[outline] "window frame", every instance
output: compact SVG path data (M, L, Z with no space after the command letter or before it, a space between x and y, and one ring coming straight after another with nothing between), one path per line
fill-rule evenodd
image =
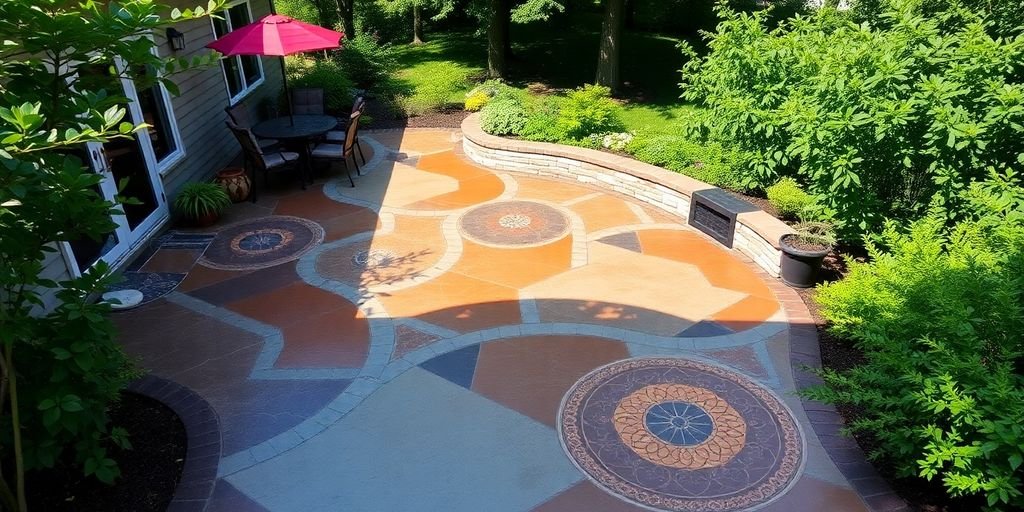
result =
M148 137L146 143L150 145L150 148L157 172L160 177L165 177L171 169L184 160L187 152L184 145L174 109L170 93L162 82L158 81L152 85L161 93L163 112L167 117L167 124L171 132L170 137L175 145L175 150L170 152L160 160ZM142 109L138 94L138 88L132 79L130 90L126 89L128 98L137 105L141 115ZM155 46L151 51L154 55L160 56ZM123 67L123 63L118 65Z
M262 57L254 55L260 75L258 80L242 88L236 95L232 96L228 76L228 70L223 61L227 59L234 59L237 72L237 78L241 84L246 84L242 62L240 56L222 57L220 64L226 92L229 100L229 105L232 106L238 103L264 83L266 78ZM226 3L221 12L224 22L229 29L228 33L235 31L231 23L229 10L240 5L245 5L251 23L255 21L250 0L233 0ZM215 19L210 16L211 30L214 40L218 39Z

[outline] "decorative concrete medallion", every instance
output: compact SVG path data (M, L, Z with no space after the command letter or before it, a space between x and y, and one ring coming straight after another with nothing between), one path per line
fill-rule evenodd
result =
M562 444L573 463L602 488L624 500L655 510L686 511L723 511L748 510L767 503L784 493L797 477L803 458L803 442L797 425L788 409L775 395L745 377L722 368L690 360L671 358L643 358L620 361L597 369L578 381L564 397L558 420Z
M320 225L305 219L287 216L269 216L239 222L228 226L219 231L200 260L201 264L208 267L225 270L256 270L269 267L297 259L322 242L324 235L324 230Z
M395 253L389 250L383 249L370 249L356 253L351 259L353 266L361 269L384 268L392 266L397 261L397 257Z
M506 247L538 245L559 240L569 233L571 225L568 217L556 208L545 204L529 201L500 201L479 206L465 213L459 221L460 230L464 236L479 243Z

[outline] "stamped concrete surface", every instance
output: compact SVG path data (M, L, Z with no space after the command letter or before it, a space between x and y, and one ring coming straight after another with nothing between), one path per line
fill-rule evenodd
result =
M586 185L482 168L462 157L459 132L444 130L369 132L363 137L368 159L354 189L336 171L307 190L267 190L258 202L235 205L221 224L202 234L171 233L132 266L141 273L175 273L178 283L153 289L142 307L114 315L124 348L152 373L194 389L219 415L223 448L212 498L185 503L197 511L603 511L864 510L864 503L823 449L794 390L790 353L791 322L777 284L749 262L668 215L623 196Z

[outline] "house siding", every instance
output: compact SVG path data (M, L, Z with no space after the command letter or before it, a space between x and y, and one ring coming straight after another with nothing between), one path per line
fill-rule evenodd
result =
M171 78L178 86L180 94L171 98L172 109L179 131L185 155L177 164L163 171L161 178L169 206L173 204L175 195L185 183L210 179L215 173L237 159L242 151L225 124L226 114L223 110L231 104L221 65L214 65L177 74ZM185 35L186 50L172 52L161 29L154 36L160 56L189 58L204 55L210 51L204 47L215 39L210 18L203 18L176 24L175 28ZM241 100L255 116L261 113L266 102L278 100L282 85L282 69L280 58L262 58L264 81ZM46 254L41 276L58 282L70 279L73 274L61 250ZM271 5L270 0L249 0L253 20L270 13ZM57 306L56 290L47 290L42 296L46 312ZM175 0L170 3L172 7L187 8L196 4L189 0Z

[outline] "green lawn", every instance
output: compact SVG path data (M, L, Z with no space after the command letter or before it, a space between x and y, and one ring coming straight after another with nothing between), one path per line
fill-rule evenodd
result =
M396 78L403 96L399 103L407 113L417 114L448 105L461 105L466 93L485 76L486 64L485 37L469 32L428 33L428 43L420 45L398 45L395 50L399 68ZM628 98L624 118L628 130L652 133L671 133L678 129L679 121L693 109L679 98L679 71L683 63L682 52L678 50L679 39L645 32L626 32L623 44L623 95ZM570 89L592 81L596 70L596 52L600 22L599 17L587 15L563 21L560 25L543 24L512 25L513 56L510 62L510 84L521 87L539 84L554 90Z

